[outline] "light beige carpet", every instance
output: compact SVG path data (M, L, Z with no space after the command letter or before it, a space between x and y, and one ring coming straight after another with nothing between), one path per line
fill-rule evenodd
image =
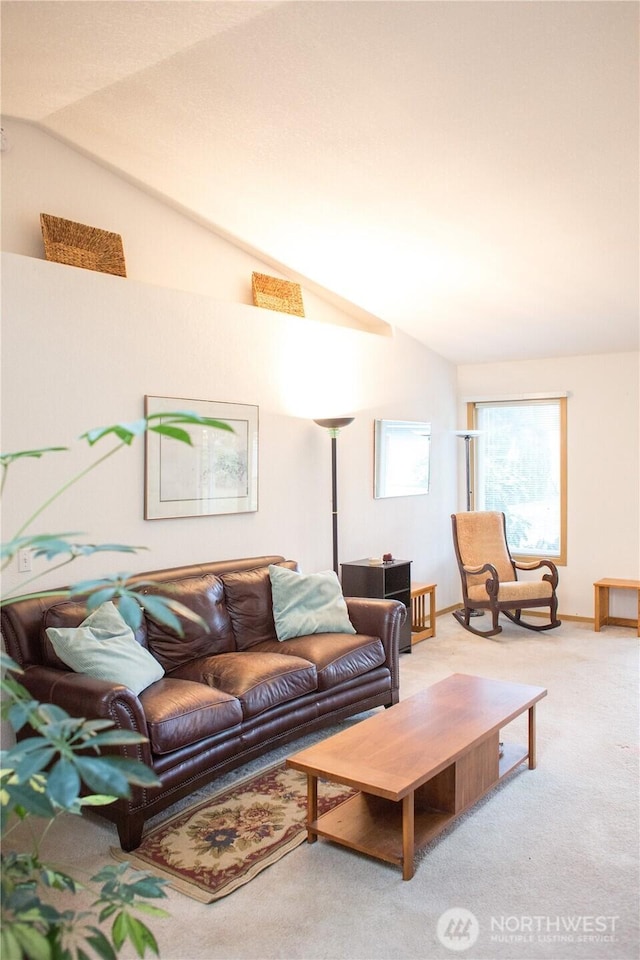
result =
M549 694L538 706L538 767L533 772L524 767L459 820L423 853L412 881L404 882L399 869L322 840L312 845L303 844L229 896L206 906L171 890L166 905L172 918L153 923L163 960L442 960L457 957L481 960L638 960L638 639L630 628L609 627L596 634L591 625L565 622L558 630L536 635L509 624L495 640L473 637L447 615L437 619L437 637L414 646L413 654L401 656L401 697L456 672L545 686ZM117 841L114 827L95 817L67 818L62 829L49 837L47 854L89 878ZM211 784L209 795L250 773L302 748L308 738ZM465 914L453 914L460 940L445 936L451 910L466 910L476 921L465 928ZM184 805L206 798L203 790Z

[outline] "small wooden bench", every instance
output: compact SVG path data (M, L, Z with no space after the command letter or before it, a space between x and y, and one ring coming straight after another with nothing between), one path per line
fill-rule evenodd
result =
M636 580L609 578L604 578L594 583L595 601L594 629L598 633L603 625L615 625L636 627L640 637L640 581ZM627 618L613 617L609 616L609 589L617 589L636 590L638 597L638 620Z
M411 623L412 645L424 639L434 637L436 630L436 584L416 584L411 586ZM429 605L427 610L427 597L429 601Z

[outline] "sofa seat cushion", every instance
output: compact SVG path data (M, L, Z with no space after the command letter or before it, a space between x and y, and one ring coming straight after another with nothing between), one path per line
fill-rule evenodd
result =
M196 680L238 698L245 718L254 717L271 708L317 690L317 673L314 665L302 657L286 656L279 652L255 652L253 648L249 651L223 654L192 661L172 673L172 678L178 676L184 679ZM278 641L273 642L279 648Z
M151 748L154 754L168 753L238 725L243 721L242 708L239 701L231 695L201 683L165 677L142 692L139 698L145 714Z
M252 652L269 652L278 651L283 654L305 659L315 664L318 678L318 690L325 691L366 673L385 663L385 652L380 638L359 634L328 634L322 633L293 638L283 643L276 641L268 641L252 648Z
M547 581L537 580L523 581L500 581L498 595L498 602L537 600L552 597L554 591L552 585ZM490 598L484 583L468 587L468 599L486 601Z

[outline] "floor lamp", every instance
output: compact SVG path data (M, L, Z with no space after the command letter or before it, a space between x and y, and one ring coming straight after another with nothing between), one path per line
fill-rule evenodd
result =
M339 577L338 558L337 489L337 437L341 429L351 424L355 418L351 417L343 417L340 418L315 419L314 422L320 426L328 429L331 439L332 486L332 518L333 540L333 569Z
M471 484L470 461L470 446L471 440L481 435L481 431L477 430L465 429L467 430L455 430L456 436L463 438L465 442L466 481L466 509L468 513L471 509Z
M471 482L470 459L470 447L471 441L480 435L482 431L476 430L466 429L455 431L456 435L464 439L465 443L466 482L466 509L469 513L471 509ZM468 616L478 617L483 616L484 611L480 609L471 609Z

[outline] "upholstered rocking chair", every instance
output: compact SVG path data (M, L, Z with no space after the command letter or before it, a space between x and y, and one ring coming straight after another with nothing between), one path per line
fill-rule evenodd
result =
M527 562L514 561L507 545L504 513L481 511L452 514L453 539L462 583L463 608L452 613L462 626L477 635L491 637L503 631L498 621L501 612L516 624L535 631L547 630L560 626L561 622L557 618L557 597L558 571L553 561L543 559ZM549 607L549 621L538 624L521 620L522 609L536 607ZM493 621L489 629L483 630L472 625L470 619L476 610L490 612ZM550 571L535 580L517 580L517 570L535 570L545 567Z

